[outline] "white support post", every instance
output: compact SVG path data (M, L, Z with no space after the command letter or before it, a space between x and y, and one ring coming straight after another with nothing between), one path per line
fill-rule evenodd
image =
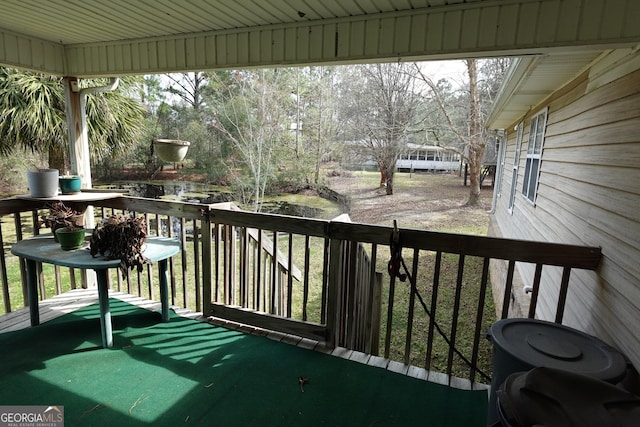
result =
M63 80L64 87L69 146L69 156L71 168L71 174L80 176L82 181L82 189L88 189L92 188L89 151L88 142L88 134L86 122L84 94L80 91L79 86L78 79L74 77L65 77ZM96 276L94 270L82 270L82 274L86 277L83 281L88 288L95 288L97 284ZM86 228L95 228L95 223L93 211L93 206L88 206L85 212L85 224Z

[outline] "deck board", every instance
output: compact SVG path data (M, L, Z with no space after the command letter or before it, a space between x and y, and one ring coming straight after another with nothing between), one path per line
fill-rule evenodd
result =
M451 386L451 387L468 390L489 389L488 385L480 383L471 384L468 380L447 376L446 374L428 371L423 368L407 365L381 357L358 352L341 347L329 348L320 342L280 332L266 330L252 326L212 317L204 318L201 312L194 312L180 307L170 306L178 315L198 321L205 321L211 324L255 335L263 336L276 341L312 350L330 354L335 357L339 357L357 362L374 366L419 379ZM40 301L39 305L40 317L41 322L45 322L98 302L98 296L97 289L77 289ZM14 311L0 317L0 333L30 328L30 318L28 306ZM121 300L130 304L152 311L161 311L161 303L126 293L110 290L109 297Z

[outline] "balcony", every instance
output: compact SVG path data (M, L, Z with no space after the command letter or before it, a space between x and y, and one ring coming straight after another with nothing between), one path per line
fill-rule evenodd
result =
M385 384L384 395L389 420L419 404L414 395L437 382L445 393L464 392L451 398L461 403L471 395L485 399L491 373L491 349L484 332L496 319L509 317L516 262L535 264L529 317L534 315L543 269L560 269L556 322L561 322L572 269L596 269L600 258L600 249L557 244L529 242L352 223L343 217L330 221L240 211L231 204L208 205L123 197L92 201L96 220L122 211L146 218L150 235L172 236L181 242L182 251L170 260L170 301L177 314L169 324L177 327L171 334L162 335L163 344L146 352L184 356L155 364L170 363L172 375L195 382L204 380L184 371L183 360L199 360L222 345L213 339L200 339L195 349L187 331L197 327L182 322L180 314L222 327L225 333L271 337L287 348L303 347L305 351L294 356L282 352L282 365L305 366L305 371L285 373L293 379L296 403L315 388L339 397L324 404L374 409L384 406L367 393ZM1 235L4 251L1 259L3 312L0 327L19 335L42 327L22 329L28 322L25 267L20 260L10 255L9 249L14 242L40 233L33 227L44 207L41 201L10 199L0 201ZM55 328L57 315L75 313L74 322L95 301L95 290L85 290L87 278L80 271L42 264L37 267L42 320L52 319L51 338L65 329ZM123 279L115 269L109 277L111 296L119 308L120 301L152 307L159 294L157 272L152 265ZM155 324L148 319L129 325L114 313L115 340L138 346L137 327ZM492 296L490 280L491 263L507 263L504 295ZM327 374L308 375L322 352L346 364ZM239 371L261 363L234 346L227 357L246 361L234 366ZM349 378L355 362L369 369L358 374L374 382L352 383ZM144 395L139 403L133 398L130 414L117 412L123 423L143 407ZM173 415L178 408L191 404L183 394L166 407ZM93 358L92 345L76 341L74 351ZM278 382L280 373L263 370L257 381ZM451 411L442 413L444 426L460 409L435 404L434 411L447 407ZM370 399L349 404L357 387ZM282 413L272 405L287 406L286 396L271 402L271 413ZM356 416L348 410L329 422ZM482 414L471 425L487 425ZM238 401L234 413L244 413L243 402ZM412 384L395 382L398 375ZM333 383L317 379L335 376ZM379 371L393 378L378 379ZM34 386L47 388L51 386L36 382ZM414 390L413 380L423 384ZM133 309L124 304L123 314ZM86 405L97 398L86 398ZM255 347L256 354L266 350Z

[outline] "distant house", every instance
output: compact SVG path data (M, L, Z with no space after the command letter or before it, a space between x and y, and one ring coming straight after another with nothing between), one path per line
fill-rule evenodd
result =
M407 143L405 148L398 157L396 165L396 170L405 172L416 171L429 171L433 172L456 171L460 169L461 161L461 156L457 153L439 146L423 145L412 143ZM348 149L346 149L343 162L343 166L351 169L368 168L377 168L375 160L368 154L368 150L363 143L353 142L347 144Z
M460 169L461 156L457 153L438 146L413 144L408 142L406 149L398 157L396 166L398 171L455 171Z
M640 47L594 52L573 52L520 58L510 68L486 127L506 130L506 144L500 147L498 155L498 170L489 235L519 239L558 242L602 247L603 258L597 272L576 270L572 273L563 323L597 336L620 350L630 358L636 368L640 367L640 215ZM553 320L562 271L544 268L536 315L540 319ZM525 313L529 300L530 283L520 282L511 295ZM495 296L503 295L499 284L506 273L505 265L492 265ZM533 265L517 265L516 273L528 271L521 277L532 277Z

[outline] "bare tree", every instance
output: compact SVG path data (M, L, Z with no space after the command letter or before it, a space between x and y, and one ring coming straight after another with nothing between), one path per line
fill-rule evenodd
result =
M215 126L225 139L231 142L245 170L250 171L246 180L239 176L235 184L240 191L245 203L252 202L256 212L260 210L265 192L277 169L277 153L283 139L287 137L288 124L285 106L290 93L279 84L281 75L277 69L263 69L252 71L239 71L231 72L229 81L221 82L219 76L215 76L217 88L226 88L224 103L219 106Z
M349 128L352 142L362 147L370 157L374 159L381 174L381 185L386 185L386 195L393 195L393 182L398 156L404 149L416 117L416 113L421 97L416 87L415 69L408 63L388 63L349 67L343 78L341 106L342 123Z
M480 178L483 158L486 146L486 141L483 134L483 124L480 113L480 100L478 86L478 79L477 60L472 59L465 60L469 77L469 142L467 146L467 159L469 167L470 187L470 191L469 198L466 205L471 206L478 205L480 200Z
M209 82L211 77L209 73L203 72L188 72L190 73L172 74L165 75L168 80L168 85L166 91L179 98L186 104L196 111L200 110L203 105L206 96L209 92Z
M337 129L335 118L335 110L334 87L335 71L333 67L320 66L307 69L309 91L308 96L311 100L305 103L304 130L303 135L307 141L306 149L309 153L309 162L312 167L313 184L318 185L320 181L321 162L331 156L336 149L335 136Z
M462 155L469 167L470 191L466 205L470 206L479 204L482 167L487 140L487 136L484 130L484 111L488 108L507 68L508 60L501 58L488 60L468 59L464 60L468 77L468 89L465 106L467 113L463 116L466 120L462 125L457 119L461 116L447 100L447 94L443 92L442 88L425 75L417 63L413 66L422 80L430 88L432 97L443 116L448 135L453 135L452 140L446 141L436 140L437 144ZM480 70L482 66L485 79L480 79Z

